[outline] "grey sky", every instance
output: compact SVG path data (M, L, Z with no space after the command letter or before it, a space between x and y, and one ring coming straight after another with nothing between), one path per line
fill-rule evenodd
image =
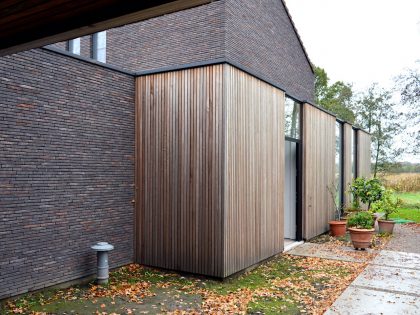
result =
M420 59L420 0L286 0L287 5L310 58L314 64L325 69L333 81L340 80L352 83L357 90L363 89L373 82L377 82L383 86L389 86L389 81L394 76L402 72L405 67L415 67L415 61Z
M285 0L311 61L316 65L324 68L333 82L339 80L352 83L356 91L364 90L374 82L385 88L392 88L392 79L407 68L420 68L420 0ZM420 163L420 156L404 155L401 160ZM396 138L396 145L401 144L404 134ZM413 125L412 130L420 127Z

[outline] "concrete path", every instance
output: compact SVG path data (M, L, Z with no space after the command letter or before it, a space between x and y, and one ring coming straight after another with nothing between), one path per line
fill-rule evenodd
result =
M326 244L312 243L308 242L298 246L288 251L287 250L287 254L298 256L313 257L351 262L364 262L369 260L370 254L374 254L376 251L371 249L367 249L366 251L356 251L352 248L343 246L334 248L329 246Z
M325 314L329 315L336 314L342 315L377 314L391 315L400 314L420 314L420 255L419 251L420 243L417 241L419 236L419 230L406 230L410 227L398 227L394 238L388 245L386 250L382 250L368 266L342 294ZM390 249L398 249L402 251L388 250Z

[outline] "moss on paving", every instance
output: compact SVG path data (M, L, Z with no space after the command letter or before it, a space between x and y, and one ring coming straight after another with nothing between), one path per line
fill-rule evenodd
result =
M260 288L265 288L270 286L270 280L275 279L281 279L295 274L300 268L291 264L290 261L281 256L269 261L253 270L235 277L229 278L222 282L216 281L206 281L206 288L220 294L227 294L242 289L247 288L253 290Z
M98 312L125 314L129 310L134 314L143 312L154 313L163 313L176 310L199 311L200 307L204 306L206 297L211 295L212 299L219 296L221 301L225 301L228 294L238 295L242 292L250 292L248 298L243 306L239 300L237 305L251 314L297 314L306 307L295 298L301 293L306 295L314 293L299 287L299 283L304 282L310 284L313 290L320 291L332 286L329 283L329 275L347 276L350 272L347 268L328 264L307 268L303 257L281 255L244 274L222 281L185 276L174 273L133 265L123 267L111 272L109 285L97 290L105 293L121 284L128 286L143 283L147 284L144 295L140 296L139 301L134 301L126 296L101 296L94 298L89 295L94 287L93 283L82 286L74 286L68 289L52 290L45 290L37 293L27 294L13 301L9 306L6 314L12 314L12 310L17 308L22 310L26 313L37 312L44 312L56 314L94 314ZM283 280L291 283L296 286L292 288L275 285ZM320 298L314 295L314 299Z
M301 314L300 308L296 306L292 299L282 299L270 297L261 297L249 302L247 312L250 314L263 314L267 315L284 314Z

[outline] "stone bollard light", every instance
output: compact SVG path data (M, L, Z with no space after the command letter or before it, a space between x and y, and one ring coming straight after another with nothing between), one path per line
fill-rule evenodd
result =
M97 252L97 283L100 285L106 284L108 283L109 273L108 256L108 252L114 249L114 246L106 242L98 242L98 243L90 247Z

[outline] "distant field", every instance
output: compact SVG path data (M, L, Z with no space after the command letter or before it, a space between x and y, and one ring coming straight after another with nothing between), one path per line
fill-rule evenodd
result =
M420 192L409 192L405 193L397 193L396 195L403 200L403 204L401 209L397 212L391 215L391 218L400 218L414 221L418 223L420 223Z
M391 215L391 218L398 218L410 220L420 223L420 173L401 173L397 174L382 174L380 177L386 187L394 190L397 196L403 200L403 204L401 209L398 212Z
M383 174L379 176L382 181L387 188L390 188L397 192L420 192L420 173L400 173L398 174Z

